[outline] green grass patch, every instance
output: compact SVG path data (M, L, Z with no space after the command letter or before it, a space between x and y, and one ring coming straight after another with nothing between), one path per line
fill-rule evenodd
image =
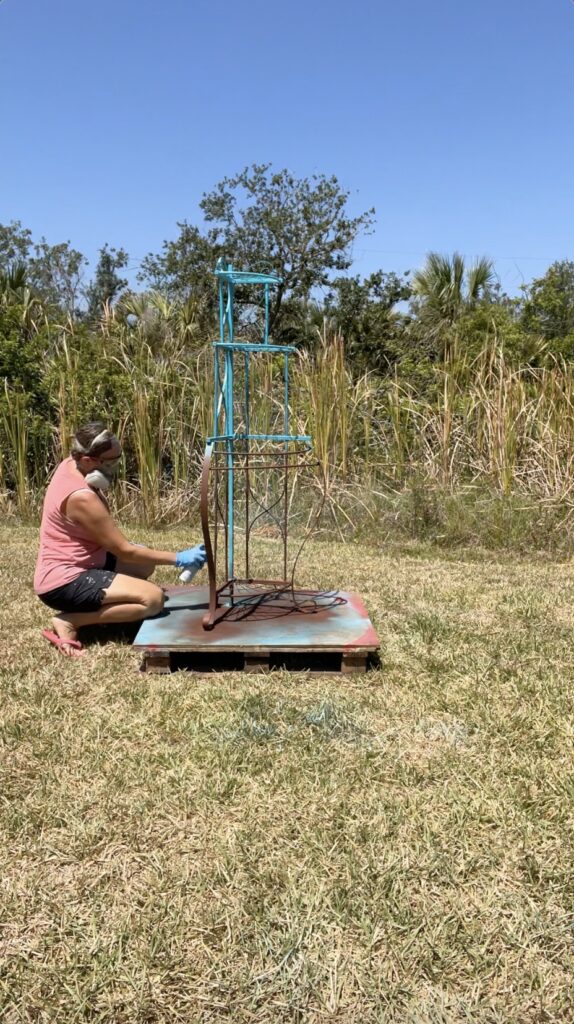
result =
M574 1020L571 976L574 951L574 765L573 761L574 571L569 563L462 549L459 555L415 542L395 547L320 542L309 546L305 584L359 590L383 643L380 668L360 677L314 676L302 673L149 676L138 672L139 659L126 642L99 634L81 662L63 659L39 636L50 615L30 591L38 531L24 527L2 530L0 648L0 1013L7 1024L93 1022L116 1024L344 1022L348 1024L533 1024ZM182 530L141 535L161 548L188 545Z

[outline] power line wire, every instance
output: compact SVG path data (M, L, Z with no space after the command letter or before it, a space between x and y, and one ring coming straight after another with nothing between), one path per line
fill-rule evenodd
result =
M423 251L409 250L394 250L363 247L357 251L356 255L361 255L367 253L375 253L391 255L416 256L427 256L430 250ZM509 261L526 260L552 263L557 257L555 256L551 257L516 255L509 256L493 255L488 254L492 260L505 260ZM469 253L460 253L465 258L469 258Z

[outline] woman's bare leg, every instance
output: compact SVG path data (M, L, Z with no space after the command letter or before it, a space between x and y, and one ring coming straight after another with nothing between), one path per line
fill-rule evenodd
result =
M104 592L104 598L101 608L94 612L60 613L53 618L54 631L64 641L77 640L78 629L85 625L106 624L139 621L157 614L162 610L165 596L160 587L143 579L123 574L117 574L110 585ZM76 650L64 644L62 648L64 653L73 654Z

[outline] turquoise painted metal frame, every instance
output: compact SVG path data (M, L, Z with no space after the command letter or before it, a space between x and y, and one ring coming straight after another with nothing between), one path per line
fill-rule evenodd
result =
M275 344L269 340L270 292L282 282L276 275L235 270L232 265L219 260L215 272L218 283L219 315L219 340L214 342L214 373L213 428L211 436L207 438L206 458L209 462L214 452L225 451L226 475L226 573L228 581L233 581L235 573L235 554L234 549L236 468L235 463L238 449L248 452L252 442L281 446L287 459L294 446L300 449L311 451L311 436L291 433L289 419L289 360L298 350L292 346ZM250 372L250 358L253 353L265 353L283 360L283 401L282 432L266 434L251 432L249 415L251 391ZM263 332L259 343L235 339L235 288L248 285L263 289ZM243 363L243 403L245 412L243 429L236 429L234 421L235 377L235 359L239 356Z

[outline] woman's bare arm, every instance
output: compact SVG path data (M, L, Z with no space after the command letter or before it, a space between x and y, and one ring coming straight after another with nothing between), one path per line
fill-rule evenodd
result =
M145 566L166 565L175 565L176 553L132 544L121 532L103 503L94 492L83 489L72 493L67 501L66 514L70 520L82 527L93 540L124 562Z

